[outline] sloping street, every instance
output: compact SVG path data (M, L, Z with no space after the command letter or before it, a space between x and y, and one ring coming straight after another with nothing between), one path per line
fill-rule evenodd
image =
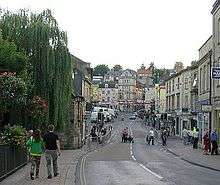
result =
M115 184L126 184L135 185L141 184L145 185L158 184L181 185L212 185L220 183L219 172L211 170L191 164L170 153L166 148L162 147L160 143L156 141L155 146L150 146L146 144L145 139L147 131L142 124L142 120L129 120L127 114L124 121L119 121L114 123L114 133L109 144L102 148L88 154L83 157L78 168L79 172L80 180L79 184L94 185L98 184L102 185ZM125 127L128 127L133 134L134 138L134 143L121 143L120 131Z

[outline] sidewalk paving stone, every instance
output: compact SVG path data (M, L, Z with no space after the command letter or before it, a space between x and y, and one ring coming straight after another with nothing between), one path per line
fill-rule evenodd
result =
M167 149L174 154L187 161L196 165L197 165L211 169L218 171L220 171L220 155L203 155L203 153L202 149L194 149L193 150L192 145L184 145L181 139L176 137L169 137L167 141Z
M78 159L82 154L83 156L84 150L64 150L61 155L58 159L59 173L60 173L58 177L54 177L51 179L47 179L47 173L45 156L42 156L40 170L39 178L34 180L31 180L29 175L30 171L30 163L13 174L8 177L0 183L0 185L71 185L69 184L74 185L75 183L75 171Z

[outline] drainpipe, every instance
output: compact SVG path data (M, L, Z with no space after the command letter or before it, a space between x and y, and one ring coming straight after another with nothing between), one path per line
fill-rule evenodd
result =
M210 66L209 64L210 69L209 72L210 70L209 81L209 90L210 88L209 93L209 104L211 107L212 103L212 52L210 49L209 53L210 61ZM212 110L209 114L209 131L211 134L212 124Z

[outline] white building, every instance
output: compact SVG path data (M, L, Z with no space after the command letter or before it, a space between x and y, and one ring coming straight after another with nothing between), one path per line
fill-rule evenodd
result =
M101 100L99 103L101 105L103 105L110 108L118 108L118 84L117 84L113 82L103 82L103 83L99 85L99 94L100 92L99 96Z

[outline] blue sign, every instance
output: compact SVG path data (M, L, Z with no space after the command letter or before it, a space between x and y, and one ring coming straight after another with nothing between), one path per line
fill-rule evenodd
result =
M215 79L220 79L220 67L213 67L212 70L212 78Z

